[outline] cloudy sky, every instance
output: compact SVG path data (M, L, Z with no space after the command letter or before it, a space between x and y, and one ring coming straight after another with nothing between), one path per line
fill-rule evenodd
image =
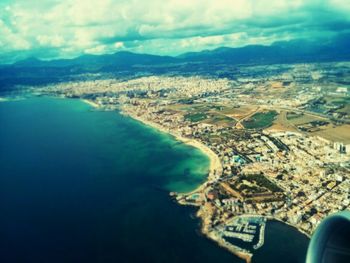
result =
M0 64L21 59L32 56L44 59L63 58L74 57L83 54L97 54L112 53L123 50L144 53L174 55L189 51L196 51L224 46L236 47L251 44L269 44L278 40L288 40L296 38L315 38L323 36L330 37L350 29L350 0L0 0Z

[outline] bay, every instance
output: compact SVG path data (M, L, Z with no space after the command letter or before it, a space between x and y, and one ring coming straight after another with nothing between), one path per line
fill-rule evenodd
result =
M106 112L96 111L79 100L49 98L45 97L14 101L0 102L0 262L182 262L243 262L198 233L200 222L193 217L194 209L176 204L169 195L170 191L188 191L194 189L204 181L208 170L209 159L198 150L177 142L170 136L158 132L116 112ZM304 256L308 240L295 230L284 225L278 226L287 231L274 231L274 226L267 229L267 243L253 259L257 262L267 262L297 253L298 263ZM294 243L286 242L282 248L277 245L281 242L268 242L271 238L275 240L285 240L291 233L297 238L302 249L294 250ZM271 248L283 252L271 254Z

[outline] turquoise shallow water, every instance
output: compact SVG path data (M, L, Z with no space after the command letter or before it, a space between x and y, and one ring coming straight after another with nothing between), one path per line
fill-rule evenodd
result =
M169 191L189 191L204 181L208 167L208 158L196 149L178 143L170 136L162 134L131 119L114 112L100 112L77 100L45 98L31 98L27 100L0 102L0 216L0 262L201 262L242 262L235 257L198 233L199 221L191 216L195 211L191 208L180 206L169 197ZM289 253L303 256L303 250L293 251L293 243L287 242L283 250L278 248L278 242L267 243L265 254L262 250L261 262L269 262L275 254L270 254L269 246L283 252L283 257ZM291 231L301 242L301 247L305 248L305 243L299 233L282 225L271 225L273 240L285 240ZM286 229L282 236L278 236L279 228Z

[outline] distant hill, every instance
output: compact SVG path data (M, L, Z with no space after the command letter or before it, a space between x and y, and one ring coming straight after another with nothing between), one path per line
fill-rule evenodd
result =
M104 68L113 67L126 67L139 64L146 65L164 63L172 63L177 59L169 56L160 56L145 54L139 54L123 51L112 54L102 55L83 55L73 59L64 59L45 61L40 60L35 58L31 58L21 61L12 64L12 66L17 68L26 67L54 67L58 68L67 67L78 67L82 70L99 70Z
M106 73L120 76L127 75L133 75L141 73L158 74L165 74L170 71L179 74L195 74L199 68L204 68L210 73L211 69L219 66L232 65L261 64L288 63L319 62L332 61L343 61L350 60L350 34L346 34L330 39L324 39L316 41L306 39L280 42L276 42L269 46L259 45L253 45L237 48L222 47L217 49L186 53L176 57L151 55L147 54L138 54L130 52L118 52L113 54L99 55L85 55L72 59L63 59L47 61L40 60L36 58L29 58L25 60L17 62L11 65L0 65L0 90L8 89L17 84L35 85L66 80L77 74L88 73Z
M177 57L189 61L213 62L231 64L256 64L287 63L310 62L337 61L346 60L350 60L350 35L345 35L332 39L325 39L317 41L307 40L297 40L281 42L276 42L269 46L257 45L251 45L239 48L233 48L223 47L208 51L186 53Z
M72 59L63 59L47 61L40 60L36 58L29 58L4 67L10 67L19 68L28 67L33 68L37 67L74 68L83 71L93 71L123 68L126 68L137 65L154 65L174 63L193 62L198 62L214 63L218 62L230 64L240 64L283 63L330 61L346 60L350 59L350 34L345 34L332 39L309 40L305 39L288 41L276 42L269 46L259 45L250 45L238 48L221 47L213 50L207 50L199 52L189 52L176 57L151 55L147 54L139 54L126 51L103 55L85 55Z
M47 61L31 58L17 62L11 65L0 65L0 91L11 89L12 86L17 85L38 85L69 80L75 75L86 73L113 73L122 72L131 75L136 71L132 68L135 66L153 66L161 64L163 65L176 62L178 59L167 56L159 56L144 54L138 54L130 52L116 52L118 53L107 55L85 55L72 59L63 59Z

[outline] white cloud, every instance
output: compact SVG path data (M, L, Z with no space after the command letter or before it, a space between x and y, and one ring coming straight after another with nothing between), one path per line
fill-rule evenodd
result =
M38 35L36 39L38 39L37 40L41 46L59 47L60 47L64 45L64 40L62 36L56 35L49 36L47 35Z
M31 46L30 42L20 36L11 30L11 28L6 25L1 19L0 21L0 37L1 35L0 42L0 52L6 52L14 50L26 50L31 48Z
M345 12L350 12L350 1L338 0L330 0L329 3L329 5L333 8L340 10L343 10Z
M116 44L115 42L113 46L117 49L125 48L124 47L124 43L122 42L116 42Z
M91 54L101 54L106 53L107 49L107 46L105 45L98 45L98 46L90 48L84 50L84 53Z
M336 18L336 22L349 22L350 1L346 0L218 0L146 0L14 0L7 1L3 8L0 7L0 54L16 50L23 50L43 48L55 48L64 56L72 56L88 52L100 53L127 48L144 52L171 54L192 50L197 50L225 45L238 46L255 42L269 43L274 40L296 37L300 28L305 32L312 30L319 25L318 31L322 26ZM317 18L317 12L334 12L334 16L327 16L325 22ZM307 23L312 23L310 30Z

